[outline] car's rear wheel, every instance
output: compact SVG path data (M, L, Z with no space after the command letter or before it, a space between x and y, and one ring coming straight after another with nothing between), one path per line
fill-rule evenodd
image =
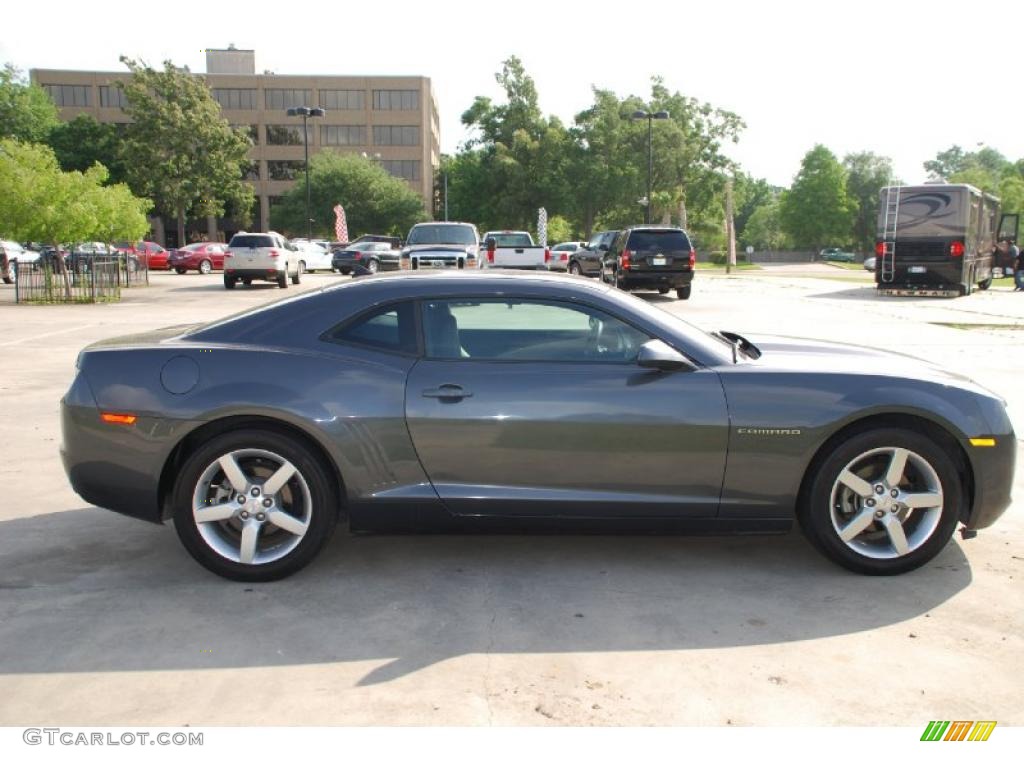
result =
M691 295L692 285L685 285L687 286L680 287L676 289L676 295L679 300L688 300Z
M188 270L186 268L182 267L175 267L175 272L180 275L182 275L186 274Z
M267 430L249 429L224 434L204 443L183 465L173 492L174 523L179 537L188 552L205 568L227 578L240 581L269 581L285 577L307 565L327 542L337 522L338 502L327 470L305 444L288 436Z
M893 575L916 569L936 556L952 537L964 501L963 488L956 465L946 449L924 434L898 428L881 428L859 433L835 445L827 456L810 468L812 480L800 510L800 523L811 542L826 556L849 570L870 575Z
M292 284L296 285L300 284L301 276L305 270L305 264L303 261L299 261L296 266L296 271L291 277Z
M287 270L278 273L276 278L276 282L279 288L283 289L287 288L288 283L288 279Z
M659 287L658 289L658 293L662 295L664 295L668 293L670 289L667 287Z
M234 277L224 276L224 285L226 289L231 290L235 289L237 278Z
M210 274L212 271L212 262L204 258L199 264L198 269L201 274Z

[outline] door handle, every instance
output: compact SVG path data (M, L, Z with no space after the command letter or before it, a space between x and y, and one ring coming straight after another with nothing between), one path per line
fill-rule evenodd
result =
M433 389L426 389L421 392L423 397L457 400L472 396L472 393L463 389L460 385L446 384Z

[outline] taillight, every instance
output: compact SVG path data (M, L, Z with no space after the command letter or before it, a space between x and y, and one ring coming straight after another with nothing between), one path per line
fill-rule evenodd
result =
M877 257L883 257L885 249L885 244L881 241L877 241L875 247L875 253Z
M630 250L624 249L620 260L620 264L622 269L629 269L631 265L632 254Z
M362 253L360 252L355 252L353 255L354 260L359 261L362 257Z
M696 255L695 250L691 248L689 255L689 267L691 270L695 268Z
M544 257L545 264L551 261L551 252L549 248L545 248Z
M950 246L950 253L951 257L958 258L963 256L965 252L965 246L963 241L956 240L952 242Z
M270 249L269 252L269 256L272 258L279 258L280 254L278 250L274 249Z

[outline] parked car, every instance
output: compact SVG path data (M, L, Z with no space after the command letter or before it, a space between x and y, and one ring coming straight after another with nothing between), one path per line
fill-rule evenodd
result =
M618 231L603 231L595 234L589 243L585 244L569 258L568 273L593 277L599 276L601 272L601 258L612 242Z
M195 270L203 274L208 274L215 270L222 270L224 265L224 255L227 248L226 243L212 242L198 242L187 245L183 248L171 250L168 256L168 267L174 270L179 274L184 274L190 270Z
M38 262L41 253L26 248L16 241L0 241L0 274L4 283L9 284L14 283L15 273L15 263L23 264Z
M584 248L586 244L581 242L564 242L551 247L551 261L549 267L550 271L568 271L570 260L572 256Z
M75 243L72 247L70 255L66 257L66 263L69 269L75 272L88 272L92 267L93 262L97 259L113 259L116 255L115 251L105 243L97 241Z
M298 249L301 270L305 272L324 270L330 271L332 267L332 260L331 253L317 241L304 240L293 240L289 242Z
M868 271L874 272L876 268L876 256L869 256L864 260L863 264L863 268Z
M169 253L163 246L151 241L137 241L133 243L127 242L115 243L115 251L134 257L137 263L146 265L149 270L161 270L170 269L169 258Z
M663 295L675 289L677 299L690 299L696 254L686 232L678 228L642 226L625 229L617 233L607 251L602 252L601 280L624 290L643 289L654 289Z
M852 252L844 251L840 248L836 247L830 247L820 251L819 255L822 260L827 261L831 261L847 263L854 263L857 259L857 255Z
M478 264L480 238L474 225L461 222L424 222L413 226L401 252L402 266L413 269L437 267L446 268L475 268Z
M483 268L500 268L548 270L551 259L551 250L546 246L534 244L531 234L525 231L504 230L487 232L482 236L483 248L479 264Z
M439 528L481 530L494 523L521 527L535 521L654 529L779 534L799 524L816 549L846 569L881 577L920 568L943 550L960 524L969 532L991 526L1010 505L1017 443L1004 400L969 380L906 355L843 344L703 331L622 291L546 273L452 270L394 274L344 282L202 326L181 326L94 343L82 351L69 389L61 401L62 460L73 489L90 504L156 523L171 517L185 549L209 571L240 581L281 579L307 565L323 547L340 519L356 530Z
M344 249L335 251L332 257L332 268L345 276L353 271L357 266L361 266L371 273L382 271L397 270L401 268L401 252L395 249L387 242L365 241L360 243L355 243Z
M277 283L279 288L287 288L289 276L293 285L301 283L302 263L299 250L278 232L256 233L239 232L232 237L224 256L224 285L226 289L234 289L240 279L244 285L251 285L253 280L264 280Z

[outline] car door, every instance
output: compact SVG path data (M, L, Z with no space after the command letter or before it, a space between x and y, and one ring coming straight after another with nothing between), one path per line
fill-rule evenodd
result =
M216 244L207 247L207 255L211 262L214 270L223 270L224 254L224 249L222 245Z
M408 375L406 396L407 422L418 456L437 493L456 515L624 517L711 517L717 513L725 460L729 417L718 374L706 369L662 373L642 368L635 362L640 346L652 337L633 325L596 308L576 303L490 297L477 299L435 300L421 302L424 354Z

